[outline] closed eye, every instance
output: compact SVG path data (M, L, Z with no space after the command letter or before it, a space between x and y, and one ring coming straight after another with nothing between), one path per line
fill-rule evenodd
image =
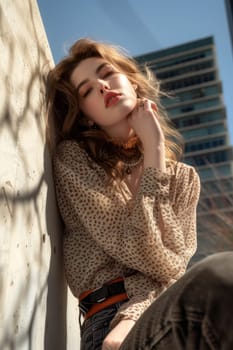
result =
M106 78L111 75L115 73L115 71L110 71L106 72L103 76L103 78Z
M108 65L106 66L104 66L101 71L100 77L103 79L104 79L118 72L112 67Z
M92 88L90 88L86 90L82 95L83 99L84 98L89 95L89 94L92 90Z

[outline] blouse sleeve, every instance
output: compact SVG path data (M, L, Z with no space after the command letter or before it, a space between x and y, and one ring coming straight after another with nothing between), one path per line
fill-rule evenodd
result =
M58 202L63 219L67 225L72 227L77 221L81 221L89 234L106 253L124 265L140 272L159 282L168 283L172 278L176 279L186 268L189 259L196 249L196 209L199 193L199 178L193 167L181 166L173 176L153 168L146 168L143 173L139 189L133 207L120 226L120 217L116 221L117 225L114 224L114 217L119 214L116 210L116 203L117 197L112 197L100 183L96 170L90 167L85 152L73 143L66 142L61 145L54 159L54 171ZM171 185L176 194L172 201L169 194ZM75 148L75 152L70 150Z

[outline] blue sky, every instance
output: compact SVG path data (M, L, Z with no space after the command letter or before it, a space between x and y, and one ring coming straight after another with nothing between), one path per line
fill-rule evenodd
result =
M87 37L119 45L125 48L130 55L134 56L165 48L212 35L215 39L217 59L219 67L219 77L223 83L223 98L227 111L231 145L233 141L233 52L231 46L224 0L108 0L37 0L55 62L59 61L66 53L70 45L79 38Z

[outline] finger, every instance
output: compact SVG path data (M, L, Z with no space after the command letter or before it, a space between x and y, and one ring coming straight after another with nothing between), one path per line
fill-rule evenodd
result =
M146 111L151 110L151 102L150 101L146 99L145 101L144 99L144 110L148 110Z
M158 112L158 108L155 102L151 102L151 106L154 112L155 110L156 114Z
M152 109L153 111L157 113L158 112L158 108L155 102L150 100L145 100L144 103L144 109Z
M138 108L144 109L144 104L145 100L141 99L140 99L138 103Z
M159 118L158 108L155 102L151 101L151 109L153 110L154 114L155 115L158 120Z

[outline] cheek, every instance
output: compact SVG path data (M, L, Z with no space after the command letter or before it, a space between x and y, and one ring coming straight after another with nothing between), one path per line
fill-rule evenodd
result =
M131 93L132 99L133 97L136 101L137 99L137 95L135 89L131 86L133 85L130 85L129 90Z
M81 109L86 117L92 120L97 123L99 122L99 116L102 116L103 112L101 108L101 105L99 100L95 98L91 97L86 102L80 105Z
M130 83L127 78L127 81L125 85L127 89L127 91L129 95L129 97L131 97L133 102L135 102L136 104L137 100L137 95L135 90L131 83Z
M118 83L120 87L127 90L129 93L130 91L132 95L136 95L136 94L135 90L133 86L126 76L124 75L119 75L118 78L117 85Z
M80 106L84 114L89 114L94 111L96 106L98 106L97 100L95 94L93 93L81 101Z
M129 98L129 99L133 105L136 105L137 101L137 94L135 90L130 82L128 82L127 87L127 94Z

